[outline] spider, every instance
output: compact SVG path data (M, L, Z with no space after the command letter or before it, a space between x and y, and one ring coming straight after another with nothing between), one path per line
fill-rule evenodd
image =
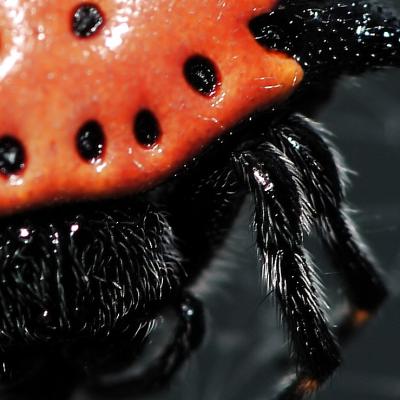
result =
M2 381L16 383L47 372L61 359L69 361L99 389L145 391L166 382L189 355L200 345L205 329L202 305L190 292L190 286L199 276L227 235L245 197L250 194L254 203L253 224L262 276L268 290L272 290L289 333L296 373L278 399L301 400L315 392L341 364L341 343L375 314L388 292L347 210L345 192L346 177L340 157L322 127L301 113L318 106L342 74L358 75L367 70L400 65L400 26L391 12L368 0L244 0L228 3L212 0L201 2L146 1L142 2L103 0L80 4L72 0L44 4L38 0L12 2L0 1L1 41L0 60L0 211L2 218L0 233L0 349ZM337 332L328 325L321 285L303 242L314 227L340 273L352 306ZM108 382L109 373L132 363L143 351L157 315L172 309L176 315L175 337L155 360L127 382Z

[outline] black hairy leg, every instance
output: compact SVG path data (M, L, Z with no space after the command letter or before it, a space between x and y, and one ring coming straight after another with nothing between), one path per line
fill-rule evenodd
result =
M336 333L341 343L348 338L369 319L379 307L387 295L387 290L376 268L367 248L359 236L346 206L344 189L345 181L344 170L339 156L326 138L327 134L320 126L299 115L294 115L284 121L265 130L263 140L273 144L292 162L303 189L302 195L311 207L313 221L346 287L351 306L350 310L340 322ZM291 385L287 393L288 398L297 398L296 391L302 387L305 391L314 389L320 385L312 381L305 386L301 379Z
M263 277L269 289L274 291L291 340L293 356L298 366L296 375L292 377L280 399L302 399L315 391L334 371L341 361L339 345L344 340L343 333L350 335L376 311L386 296L386 289L363 242L357 233L345 203L345 175L340 159L321 128L301 115L292 115L272 123L268 121L256 123L254 135L239 145L230 149L229 156L219 157L216 163L208 165L207 172L185 184L180 199L176 204L176 210L184 211L184 218L171 219L184 233L188 214L201 224L201 231L196 235L208 246L219 242L231 219L226 217L234 213L245 192L250 192L254 200L254 228ZM315 226L345 284L352 307L339 332L328 326L325 314L326 309L322 291L312 263L304 247L304 239ZM202 164L199 169L204 172Z
M323 295L312 264L303 246L304 234L309 231L312 214L311 206L306 203L301 177L290 160L276 147L269 143L259 144L255 150L242 152L234 157L240 176L247 184L254 198L255 207L254 220L254 229L256 233L256 242L263 271L262 275L278 300L283 319L288 328L293 351L298 367L298 374L293 382L285 392L282 399L300 398L314 390L332 374L341 361L339 348L326 320Z
M177 224L183 233L187 215L195 215L196 220L201 221L203 242L219 242L231 219L227 217L237 210L237 204L247 190L253 195L255 203L254 226L257 236L257 244L264 277L270 288L274 290L290 335L296 360L299 366L300 378L295 387L297 392L299 384L302 389L311 386L315 388L329 376L340 363L339 350L325 318L323 297L311 263L303 246L304 234L310 231L313 213L312 207L307 203L300 174L295 170L295 165L277 148L263 138L256 143L252 140L240 146L240 150L231 152L228 158L218 157L217 165L208 166L209 170L197 182L192 179L190 185L185 186L186 195L178 202L177 211L185 210L183 219L177 217Z
M352 330L362 325L379 307L387 295L387 290L380 275L377 271L372 256L360 237L354 224L351 219L345 200L345 170L338 154L327 139L327 132L317 124L312 122L300 115L296 115L289 118L285 124L273 127L270 133L281 149L296 165L297 170L302 174L302 180L306 187L306 195L308 200L312 205L318 219L317 227L330 255L344 282L351 305L351 310L348 316L340 325L340 337L351 335Z
M202 304L194 296L189 293L185 293L175 302L174 311L178 319L176 326L171 342L167 346L141 373L133 372L125 375L119 371L114 371L110 374L95 374L89 387L91 391L95 392L102 396L111 398L131 396L152 391L157 389L168 381L169 379L185 361L189 356L202 342L205 330L204 314Z

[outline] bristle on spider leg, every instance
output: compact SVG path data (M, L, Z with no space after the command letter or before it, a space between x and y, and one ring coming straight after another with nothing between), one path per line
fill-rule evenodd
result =
M277 148L269 144L258 146L256 151L247 151L235 156L238 174L247 185L254 198L254 228L256 235L256 242L263 273L263 277L267 284L274 292L279 304L283 319L288 329L294 358L298 366L298 372L294 382L285 391L286 399L300 399L317 389L333 372L340 363L340 354L335 340L328 326L324 313L325 304L321 288L312 265L303 246L303 237L305 232L302 202L300 197L304 195L292 172L298 173Z
M301 178L306 188L305 192L309 201L317 212L317 226L329 252L345 283L353 308L352 314L348 318L350 323L359 326L369 318L379 306L386 296L387 292L380 273L375 266L375 261L365 243L359 234L351 217L351 213L345 202L345 181L347 174L340 156L330 141L326 138L326 131L319 125L300 115L291 116L287 123L274 129L274 135L278 137L282 150L293 162L301 173Z

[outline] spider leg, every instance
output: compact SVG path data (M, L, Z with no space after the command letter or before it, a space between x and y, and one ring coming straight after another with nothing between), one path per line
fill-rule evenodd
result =
M190 294L186 292L176 305L175 309L178 316L178 321L173 340L171 342L159 357L155 360L141 373L120 381L109 376L97 377L90 387L91 390L106 396L109 394L111 398L122 397L129 395L147 393L160 387L174 374L189 356L201 343L205 332L204 325L204 317L203 308L200 302Z
M312 266L303 247L303 232L309 230L310 211L304 200L305 196L301 187L301 181L293 165L282 152L270 144L262 144L254 151L245 151L233 157L239 175L246 183L254 197L255 206L254 223L257 246L262 264L264 277L269 285L274 291L289 332L293 350L297 359L298 371L295 378L280 399L302 399L312 393L330 376L340 363L340 352L334 337L329 328L323 311L324 305L322 292Z
M310 262L303 247L303 234L311 230L311 226L316 223L332 256L346 283L353 310L341 333L350 334L377 308L386 295L386 290L367 252L362 245L356 234L344 201L344 180L339 161L331 145L319 136L319 128L300 115L295 115L272 127L260 132L227 157L222 154L200 168L191 172L188 179L181 179L172 199L169 209L175 219L173 229L187 242L184 254L189 263L200 258L203 265L202 254L212 254L208 250L223 239L237 210L244 193L243 180L253 195L255 202L254 224L257 237L257 245L262 263L264 276L275 292L290 333L293 351L297 358L298 373L288 386L280 399L302 399L317 389L333 372L340 362L340 354L335 339L328 326L323 310L324 306L322 293ZM230 158L233 162L235 173L228 167Z
M296 165L301 174L301 179L306 188L305 192L317 215L319 231L334 263L344 281L351 304L352 309L341 325L338 333L342 340L350 336L355 330L366 322L379 307L387 295L387 290L376 268L367 247L358 234L345 203L345 195L344 191L345 179L341 163L336 152L331 144L326 139L322 128L301 115L295 115L290 117L284 126L278 126L273 129L272 134L280 143L280 147L285 153Z

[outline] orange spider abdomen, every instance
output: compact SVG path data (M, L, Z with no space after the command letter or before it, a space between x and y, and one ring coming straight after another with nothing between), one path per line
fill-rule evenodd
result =
M303 72L299 64L288 56L261 48L255 41L248 28L250 18L274 8L275 0L200 1L184 0L176 1L160 0L134 1L98 0L83 5L74 0L45 1L41 0L0 1L0 215L55 202L111 196L144 190L153 186L175 171L222 133L256 109L269 107L287 98L302 79Z

